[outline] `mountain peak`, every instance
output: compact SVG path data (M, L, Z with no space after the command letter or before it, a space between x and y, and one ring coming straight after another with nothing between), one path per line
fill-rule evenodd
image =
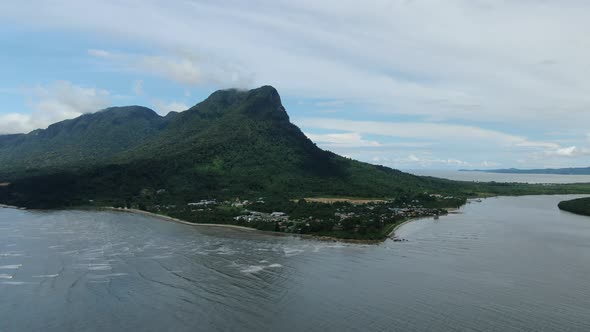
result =
M259 88L248 91L247 97L244 106L244 112L249 115L259 118L289 122L290 120L286 111L282 104L280 96L277 90L274 87L266 85Z
M278 98L280 99L279 93L278 93L277 89L272 86L268 85L265 85L258 88L252 89L247 92L250 94L254 94L262 96L265 96L269 98Z
M204 101L192 107L189 111L198 113L203 117L217 117L230 112L239 112L253 118L260 119L289 121L289 118L281 102L280 96L277 90L272 86L266 85L250 90L228 89L215 91Z

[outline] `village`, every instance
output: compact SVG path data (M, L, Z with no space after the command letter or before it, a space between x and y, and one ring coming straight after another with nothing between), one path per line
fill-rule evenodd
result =
M197 223L217 223L238 225L261 230L297 234L310 234L343 238L352 238L371 239L385 237L397 223L414 218L431 216L436 218L447 213L446 208L461 205L464 200L453 197L436 194L425 194L418 197L386 200L343 200L333 199L328 202L322 202L315 199L304 199L267 202L263 197L250 200L239 199L220 201L213 199L202 199L180 205L155 205L146 208L150 211Z

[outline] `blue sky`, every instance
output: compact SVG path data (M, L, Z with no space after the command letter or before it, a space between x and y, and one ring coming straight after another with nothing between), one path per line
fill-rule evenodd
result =
M580 0L558 1L427 0L357 1L166 1L83 1L63 0L0 3L0 102L0 134L17 133L45 127L51 123L114 105L146 105L161 114L187 109L220 88L247 89L269 84L277 88L293 122L321 147L359 160L404 169L426 168L433 169L590 166L590 41L587 37L590 32L590 4Z

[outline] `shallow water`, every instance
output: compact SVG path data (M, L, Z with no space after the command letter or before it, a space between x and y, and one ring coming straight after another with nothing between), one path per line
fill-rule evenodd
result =
M125 213L72 211L36 212L0 209L0 331L130 331L200 331L220 330L291 331L301 330L322 331L384 331L590 331L590 218L559 211L555 205L562 199L576 196L531 196L514 198L492 198L465 206L460 213L436 220L424 219L403 226L396 234L409 242L386 242L379 245L362 245L331 243L228 229L193 227Z

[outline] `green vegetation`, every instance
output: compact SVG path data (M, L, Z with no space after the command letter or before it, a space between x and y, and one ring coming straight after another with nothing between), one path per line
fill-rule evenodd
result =
M582 215L590 216L590 197L586 197L588 198L583 198L565 201L559 202L558 207L562 210Z
M0 164L0 182L11 182L10 186L0 188L0 201L14 205L41 208L52 208L84 205L91 201L102 204L134 204L185 203L204 198L233 199L237 197L250 198L261 196L282 198L329 196L343 196L389 198L429 191L456 192L463 189L454 182L415 176L392 169L351 160L320 149L290 122L276 90L271 87L263 87L246 92L230 90L216 92L203 102L182 113L173 114L163 118L144 108L116 108L62 122L26 135L11 135L0 138L0 155L4 158ZM154 195L163 188L165 195Z
M25 134L0 136L0 203L33 208L61 208L87 206L110 206L131 207L164 213L191 221L222 223L240 223L235 219L244 213L243 209L221 204L208 210L188 209L189 203L207 199L231 202L240 199L255 202L261 197L267 198L264 204L254 203L247 209L264 213L279 211L287 213L296 224L273 225L266 222L248 226L261 229L282 228L307 233L360 237L382 236L383 229L398 221L388 219L377 226L373 212L363 211L358 218L340 224L336 216L338 205L307 202L301 206L292 202L294 198L313 197L363 197L393 202L388 208L414 206L427 209L435 209L460 206L466 198L496 195L561 194L590 193L590 184L548 185L460 182L428 177L419 177L396 170L352 160L319 148L291 123L276 90L269 86L248 91L226 90L214 92L209 98L186 111L161 117L149 109L137 106L111 108L55 124L46 129ZM315 221L308 226L298 224L310 216ZM453 197L449 201L439 197Z
M427 216L435 216L447 214L447 210L433 206L461 205L466 201L455 198L444 198L433 195L419 195L426 200L420 201L418 195L407 201L403 199L356 204L348 202L340 202L331 204L314 202L310 202L304 199L296 200L273 200L269 202L260 199L256 202L244 201L230 201L218 202L214 199L180 206L176 205L159 205L145 206L143 209L153 213L169 216L191 222L200 223L230 224L254 228L260 230L286 233L303 234L355 240L368 240L373 241L386 239L396 225L411 218Z

